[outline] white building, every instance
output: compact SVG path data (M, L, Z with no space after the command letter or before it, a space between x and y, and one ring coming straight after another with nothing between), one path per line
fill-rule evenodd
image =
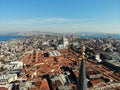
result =
M11 82L17 80L17 74L10 74L6 75L1 75L0 78L0 84L6 84Z
M95 58L97 62L101 62L103 60L100 59L100 55L98 53L95 57Z
M63 44L61 44L57 46L57 50L68 49L68 46Z
M63 37L62 40L62 44L67 46L68 44L69 46L69 42L67 38L65 37Z
M16 62L11 62L10 65L11 65L11 69L23 69L23 62L19 61L14 61Z

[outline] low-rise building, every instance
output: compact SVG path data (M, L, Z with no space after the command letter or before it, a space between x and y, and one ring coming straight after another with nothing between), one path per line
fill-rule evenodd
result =
M98 79L94 80L91 80L90 83L91 83L93 87L98 87L103 84L105 84L102 80Z
M50 51L44 54L44 56L48 56L46 57L50 56L49 57L57 56L61 56L61 53L59 51L53 50L55 51Z
M14 61L16 62L10 62L11 69L23 69L23 62L19 61Z
M118 60L104 60L104 63L103 64L108 67L117 71L118 72L120 72L120 61Z
M59 44L61 45L56 46L56 49L59 50L68 49L68 46L63 44Z
M99 78L103 75L98 71L94 70L89 69L91 70L87 69L87 77L90 79L94 79Z
M11 82L17 80L17 74L10 74L6 75L1 75L0 78L0 84L6 84Z

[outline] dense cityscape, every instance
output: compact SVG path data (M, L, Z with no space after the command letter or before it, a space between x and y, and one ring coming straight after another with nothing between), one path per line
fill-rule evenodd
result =
M120 0L0 0L0 90L120 90Z
M0 44L0 90L120 90L120 40L114 38L110 36L107 38L81 38L74 35L68 34L64 35L60 34L55 35L51 34L46 34L42 35L32 35L28 37L9 40L10 41L1 41Z

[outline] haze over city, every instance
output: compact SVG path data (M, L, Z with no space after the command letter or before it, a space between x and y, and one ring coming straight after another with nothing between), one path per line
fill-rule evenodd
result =
M60 32L79 32L83 31L88 32L97 32L116 33L120 33L120 11L119 13L120 7L120 1L118 0L72 0L0 0L0 32L27 31L41 31Z
M120 11L120 0L0 0L0 90L120 90Z

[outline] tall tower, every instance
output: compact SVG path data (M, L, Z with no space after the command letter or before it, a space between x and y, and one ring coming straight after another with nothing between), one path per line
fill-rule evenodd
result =
M69 43L68 39L64 36L62 38L62 43L65 45L69 45Z
M86 71L85 60L84 56L85 58L84 54L85 56L85 47L83 43L81 44L83 44L82 47L82 57L81 66L80 67L78 80L77 85L77 90L87 90L87 84L86 75Z

